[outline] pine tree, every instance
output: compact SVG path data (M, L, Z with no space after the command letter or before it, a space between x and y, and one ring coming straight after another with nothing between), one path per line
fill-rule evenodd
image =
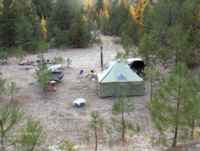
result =
M32 119L28 119L26 122L25 126L20 130L20 133L18 137L17 135L16 142L16 148L20 150L21 151L35 151L42 141L44 136L42 127L39 122Z
M14 150L25 151L35 151L42 141L43 139L43 130L40 124L36 121L32 119L27 119L25 124L21 126L23 127L21 128L17 128L19 127L18 125L21 121L24 114L21 110L18 105L12 102L8 104L6 104L1 106L0 113L0 150L2 151L6 151L10 150L11 146Z
M87 47L91 41L92 36L91 35L88 22L86 22L83 18L81 14L81 12L78 12L72 21L68 34L68 36L69 44L73 47L78 48Z
M35 50L37 47L38 34L36 30L35 29L35 24L36 16L34 13L33 8L32 10L31 0L4 0L3 3L3 7L2 14L0 14L0 23L1 21L0 28L0 47L6 48L17 47L21 47L26 50Z
M200 81L199 83L200 77L198 75L196 76L190 73L190 78L191 78L187 84L186 91L184 96L187 101L183 102L186 104L183 104L187 107L184 114L188 123L188 126L191 130L190 135L192 140L194 135L194 129L196 128L198 121L199 123L200 113L200 109L199 111L200 105Z
M156 85L156 82L160 82L161 78L160 76L160 72L158 68L158 67L152 65L145 68L145 79L149 80L150 86L150 103L153 99L154 89Z
M187 68L183 65L181 64L177 64L176 68L170 73L169 77L164 80L159 89L154 96L152 101L150 103L150 109L153 121L154 121L155 125L159 130L161 132L165 131L166 130L172 130L173 132L173 139L172 146L176 146L178 139L181 127L188 127L190 126L187 120L189 120L187 118L197 114L199 118L199 112L196 108L194 104L198 106L199 102L195 99L194 94L188 89L192 89L193 85L190 84L190 78L192 77L188 77L188 72ZM196 117L195 115L194 118Z
M114 114L121 114L121 139L123 144L125 144L125 138L127 127L125 118L125 114L131 112L133 112L134 108L134 104L133 103L129 98L119 97L115 102L113 105L112 110Z
M155 56L165 63L167 61L175 63L182 62L188 65L193 65L198 63L199 53L199 38L198 38L200 33L198 29L199 18L198 16L199 10L198 5L200 0L172 0L174 1L159 0L158 2L154 3L154 5L150 7L150 6L146 9L145 13L144 22L144 34L141 40L141 52L145 55L149 54ZM192 60L191 56L195 56Z
M51 0L41 0L43 1L39 0L32 0L32 3L33 7L35 10L37 14L40 18L41 19L43 17L48 18L46 17L50 17L52 9L53 9L53 1Z
M0 113L0 147L1 151L6 151L7 146L8 146L13 143L11 142L10 141L9 132L10 132L21 118L22 117L22 113L19 108L20 107L18 107L14 104L9 104L1 106Z
M36 74L35 76L42 89L45 94L46 94L48 87L49 81L52 80L52 74L48 69L47 64L43 62L44 58L42 54L40 58L40 59L42 62L38 65L38 69L36 70Z
M12 9L13 0L3 0L3 6L2 15L0 17L0 45L6 47L12 47L15 43L15 27L14 29L15 23L15 19L16 17Z
M98 135L99 137L98 132L102 127L103 125L103 120L99 114L99 113L95 111L91 113L90 127L91 127L94 132L95 142L95 151L99 150L98 149L98 142L99 138Z

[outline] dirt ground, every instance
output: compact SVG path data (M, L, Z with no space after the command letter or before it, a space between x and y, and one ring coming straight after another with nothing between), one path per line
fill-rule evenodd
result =
M17 94L18 99L25 113L40 121L46 133L46 146L58 144L60 142L65 139L69 139L77 144L81 144L83 138L81 134L83 130L87 127L91 111L99 111L103 118L110 122L112 105L115 99L107 98L103 99L98 97L96 91L96 82L86 78L79 78L79 71L82 69L88 72L92 69L100 73L100 54L99 45L95 45L85 49L70 49L60 50L52 49L43 55L50 59L56 56L61 56L65 58L72 58L72 63L71 68L66 68L64 72L65 74L63 81L57 87L57 91L55 92L49 93L47 97L44 97L34 77L34 66L27 70L25 66L20 66L16 64L16 58L9 58L9 65L0 66L0 70L3 74L3 76L16 83L19 90ZM155 132L152 125L147 107L148 93L148 89L147 87L145 96L131 98L135 104L135 111L127 116L141 126L140 127L140 131L136 136L135 134L131 143L134 145L134 151L158 151L158 149L152 146L149 138L155 135ZM113 42L111 37L102 37L104 52L104 63L107 63L115 58L117 52L123 51L121 46ZM87 99L87 106L82 109L76 109L72 107L73 100L81 97ZM37 55L30 55L26 57L33 60L37 60ZM116 149L106 149L114 151ZM89 148L84 150L89 151ZM116 148L117 144L113 146Z

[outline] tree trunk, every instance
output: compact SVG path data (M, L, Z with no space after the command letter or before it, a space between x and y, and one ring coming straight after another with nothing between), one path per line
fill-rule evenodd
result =
M172 146L175 147L177 143L178 134L179 124L179 115L180 105L180 101L178 98L177 103L176 116L175 127L174 136Z
M191 129L191 138L193 139L194 138L194 134L195 124L195 120L192 120Z
M178 124L176 124L175 129L173 141L172 147L175 147L177 143L178 133L178 127L179 129Z
M179 127L179 118L180 108L181 94L181 85L180 76L179 78L179 83L177 97L176 113L175 122L175 127L174 136L173 140L172 147L175 147L177 144L178 133Z
M121 116L122 120L121 118L122 122L121 120L122 124L121 122L122 126L122 142L124 146L125 144L125 132L126 134L125 128L125 124L124 111L122 111L122 118Z
M100 61L101 65L101 71L103 71L103 46L101 46L100 49L100 60L101 62Z
M0 121L0 125L1 137L1 142L0 140L1 146L1 151L5 151L4 142L4 127L2 121Z
M151 76L150 81L150 102L152 102L153 98L153 80Z
M97 127L95 125L95 131L94 129L95 137L95 151L97 151L98 147L98 140Z

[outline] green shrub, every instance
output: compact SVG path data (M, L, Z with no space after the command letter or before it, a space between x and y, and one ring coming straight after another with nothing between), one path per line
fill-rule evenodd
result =
M67 64L68 69L72 63L72 59L68 58L67 58L66 62Z
M7 80L2 78L0 75L0 96L6 93L6 84Z
M64 59L63 57L54 57L53 59L53 63L56 64L63 64L65 60Z
M47 42L43 40L42 40L38 42L38 46L37 47L39 48L37 48L40 53L45 52L49 47L49 46L48 42Z
M8 58L8 52L4 49L1 48L0 51L0 60L3 60Z
M72 142L68 140L64 140L64 142L60 145L59 149L60 147L61 151L75 151L75 146Z
M18 60L21 61L22 61L23 57L27 54L26 53L21 47L17 47L19 48L16 48L14 53L15 53L16 58L20 59Z
M7 62L8 57L8 53L6 49L0 49L0 64L6 64Z

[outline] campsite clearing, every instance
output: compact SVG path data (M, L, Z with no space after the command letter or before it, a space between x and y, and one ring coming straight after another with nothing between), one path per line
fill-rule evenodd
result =
M54 145L59 143L65 139L70 139L78 145L85 141L84 137L90 116L90 111L99 111L105 120L109 123L112 116L112 105L114 101L114 98L99 98L97 94L97 87L96 82L86 77L82 78L79 77L79 71L83 70L87 73L94 69L96 72L100 72L100 54L99 45L95 45L90 48L84 49L50 50L43 55L48 58L52 58L56 56L60 56L72 59L72 64L70 68L66 68L64 72L65 75L62 82L57 87L57 91L49 93L47 97L43 95L34 77L34 67L26 71L24 66L18 66L15 58L11 58L8 60L9 64L7 65L1 66L0 71L8 80L16 82L19 89L17 96L18 101L27 115L29 115L40 121L43 126L46 133L47 140L44 146ZM156 134L156 132L153 128L147 106L149 96L147 87L145 96L133 97L131 98L135 103L135 108L134 112L127 116L140 126L140 131L137 135L143 136L143 141L136 143L139 149L137 151L144 151L145 146L147 151L157 151L147 140ZM103 37L104 57L104 63L107 63L115 58L117 51L123 51L121 46L114 43L110 37ZM73 108L72 103L77 98L84 98L88 101L84 108ZM37 55L29 55L28 58L36 61ZM87 148L86 150L88 151L91 149Z

